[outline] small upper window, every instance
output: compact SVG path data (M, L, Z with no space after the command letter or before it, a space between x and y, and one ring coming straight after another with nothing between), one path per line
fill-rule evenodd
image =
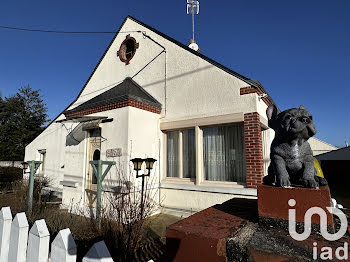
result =
M138 42L137 44L135 38L131 37L129 36L131 35L127 35L125 40L122 43L117 54L122 62L123 62L127 65L133 57L135 54L136 50L139 46Z

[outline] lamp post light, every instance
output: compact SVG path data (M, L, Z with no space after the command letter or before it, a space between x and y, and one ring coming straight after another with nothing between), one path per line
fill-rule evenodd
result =
M26 170L27 170L29 165L28 164L27 162L22 162L21 164L22 166L23 176L27 173Z
M136 171L136 178L142 177L141 197L141 219L143 215L144 203L144 179L146 176L150 176L150 173L153 168L154 163L158 160L151 158L142 159L140 158L139 158L130 159L134 166L134 170ZM143 163L144 161L146 165L146 169L148 170L148 173L146 174L139 175L138 172L140 170Z
M41 165L42 161L37 161L31 160L33 161L23 162L22 163L22 164L24 172L25 174L25 170L29 167L30 171L29 180L28 190L27 203L27 210L28 214L31 214L32 212L33 193L34 183L34 176L36 172L40 165Z

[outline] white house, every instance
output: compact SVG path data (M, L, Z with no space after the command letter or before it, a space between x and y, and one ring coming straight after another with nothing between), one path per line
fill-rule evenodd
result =
M156 201L164 208L171 210L199 210L235 197L256 197L256 185L261 182L269 161L269 148L274 132L267 127L266 109L273 101L259 81L253 80L243 76L128 15L76 99L30 144L26 147L25 160L44 160L40 172L53 179L53 189L62 192L63 204L79 203L83 205L91 205L87 192L93 192L95 188L89 161L95 159L117 161L126 173L132 172L129 165L131 157L154 157L157 161L151 175L155 187L160 188ZM113 167L104 182L104 190L110 190L119 178L118 167ZM140 183L137 179L131 183Z

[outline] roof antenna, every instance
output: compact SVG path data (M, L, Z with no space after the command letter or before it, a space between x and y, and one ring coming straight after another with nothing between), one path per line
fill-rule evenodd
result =
M196 45L194 34L195 36L194 27L194 16L199 14L199 1L195 0L187 0L187 14L191 14L192 16L192 38L190 41L189 47L194 50L196 51L200 51L200 50L197 44Z

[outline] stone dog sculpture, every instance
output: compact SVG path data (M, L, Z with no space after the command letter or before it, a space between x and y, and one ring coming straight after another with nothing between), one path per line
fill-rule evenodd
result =
M269 185L273 185L281 187L289 187L293 185L310 188L316 188L320 186L327 185L327 181L323 178L316 176L317 171L314 166L313 153L307 140L316 134L316 129L311 115L304 106L290 109L280 112L275 105L270 105L267 109L268 124L275 132L275 137L271 145L271 151L270 155L271 161L268 171L268 175L264 177L264 184Z

